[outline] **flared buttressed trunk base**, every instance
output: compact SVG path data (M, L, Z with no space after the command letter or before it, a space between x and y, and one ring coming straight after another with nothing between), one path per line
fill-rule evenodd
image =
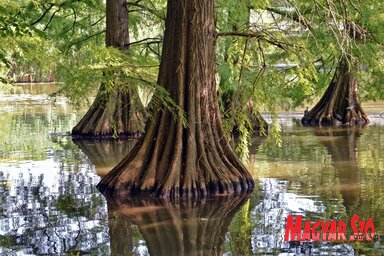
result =
M100 87L97 96L89 110L76 126L72 129L72 135L76 138L96 138L121 137L138 137L143 130L144 126L142 115L145 112L138 109L139 103L133 96L133 90L125 88L116 81L113 91L108 91L102 83ZM106 0L106 47L113 47L128 53L129 49L129 29L128 25L129 21L128 17L127 0ZM117 73L116 78L122 75Z
M72 136L75 138L105 138L118 136L119 137L137 137L144 131L144 123L141 116L143 111L137 111L136 106L140 103L134 103L131 94L127 91L123 91L119 89L110 93L104 90L103 86L101 86L95 100L86 114L72 130Z
M353 125L364 125L369 123L369 120L361 105L358 95L358 84L348 64L350 62L346 57L342 57L336 70L333 78L328 88L316 106L308 112L306 111L301 121L303 125L313 126L322 125L348 124Z
M234 153L225 137L218 105L215 78L215 44L216 36L214 20L214 0L169 0L167 7L167 17L163 51L158 80L159 84L165 86L174 100L184 112L187 120L187 126L183 125L183 121L180 114L177 119L168 110L158 111L151 120L147 123L145 135L141 138L132 151L107 175L99 183L98 188L105 194L121 194L128 195L145 194L168 197L201 197L210 194L227 194L238 193L251 190L255 184L252 177Z

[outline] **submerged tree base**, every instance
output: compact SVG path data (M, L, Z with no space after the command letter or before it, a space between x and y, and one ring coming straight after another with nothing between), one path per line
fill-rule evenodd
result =
M339 65L331 82L328 88L316 106L308 112L306 111L301 121L304 126L330 126L339 124L360 125L365 125L369 123L369 120L361 105L358 95L358 86L357 82L349 68L348 61L346 58L341 58Z
M136 109L132 98L132 94L131 92L119 89L113 92L107 92L102 85L100 88L95 100L89 110L76 126L72 129L72 136L74 139L85 138L110 138L123 137L136 138L140 137L144 126L141 114Z
M204 184L200 187L197 186L193 189L186 189L175 187L173 187L168 190L164 190L164 186L156 184L149 189L143 190L138 183L129 183L119 189L112 188L105 184L98 184L97 187L102 194L107 198L133 198L137 196L144 197L160 198L170 200L175 200L178 198L189 198L200 199L209 197L224 196L228 196L252 193L254 186L254 180L252 179L247 180L243 179L230 184L218 181Z

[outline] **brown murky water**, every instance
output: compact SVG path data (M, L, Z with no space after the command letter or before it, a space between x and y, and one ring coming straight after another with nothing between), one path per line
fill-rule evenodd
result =
M368 108L373 123L367 128L307 128L299 126L300 113L284 113L280 114L283 133L283 146L278 147L268 139L256 138L250 150L251 155L247 165L255 177L257 186L251 195L231 198L224 197L197 201L181 201L174 203L150 199L141 199L107 202L95 187L100 177L110 170L130 149L136 141L73 141L65 135L83 114L75 112L63 98L52 99L44 93L55 91L55 85L24 85L18 87L14 94L0 95L0 255L60 255L191 255L195 254L214 255L384 255L383 233L384 229L384 119L379 115L384 111L383 104L371 103ZM318 242L300 243L284 242L285 224L288 215L302 215L305 220L342 220L348 223L354 214L365 220L372 217L378 236L371 242L350 242L344 243Z

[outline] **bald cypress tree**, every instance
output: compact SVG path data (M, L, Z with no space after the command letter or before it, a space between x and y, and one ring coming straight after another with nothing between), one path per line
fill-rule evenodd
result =
M118 84L114 84L112 91L106 88L105 84L101 83L98 93L93 103L86 114L72 130L72 135L82 137L110 137L115 135L122 136L130 136L135 135L143 130L143 122L139 113L136 108L137 104L134 104L132 97L132 89L125 88ZM128 53L130 47L130 43L128 23L128 12L126 0L106 0L106 46L117 48L124 52Z
M369 123L368 117L362 107L359 97L359 85L363 81L362 76L370 77L369 83L373 83L376 72L369 71L368 66L370 65L375 68L379 63L371 56L372 52L381 53L382 46L378 39L382 35L377 28L377 26L382 26L383 19L373 23L368 21L375 18L372 10L376 8L382 8L382 4L378 2L361 2L356 6L351 2L342 0L334 4L328 4L321 8L318 15L321 26L317 26L316 29L329 32L331 41L326 45L331 48L333 44L337 45L338 55L340 56L332 78L325 92L317 104L307 113L303 117L301 122L305 125L333 125L339 123L353 125L364 125ZM363 76L360 74L364 72Z
M98 185L99 189L106 194L116 194L125 195L146 194L165 197L200 197L210 194L228 194L244 192L249 190L254 186L254 182L250 174L235 154L229 144L224 132L217 97L215 74L215 51L216 33L214 16L215 0L168 0L167 13L163 48L158 80L158 84L163 85L186 116L187 125L184 125L182 117L175 118L172 113L165 108L156 112L146 125L145 134L139 141L134 148L111 172L104 177Z
M342 57L339 62L334 75L327 89L317 104L307 113L306 113L302 119L302 123L305 125L332 125L338 122L345 124L365 124L369 123L369 120L361 105L358 95L358 82L355 77L353 67L350 67L348 59L344 57Z

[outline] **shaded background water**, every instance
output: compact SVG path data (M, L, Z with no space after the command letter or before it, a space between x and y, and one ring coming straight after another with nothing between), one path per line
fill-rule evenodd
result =
M359 214L361 219L373 218L377 234L382 234L384 229L384 120L380 115L383 104L371 104L366 107L371 113L372 124L366 128L304 128L299 125L300 113L282 113L280 117L283 133L282 148L263 138L256 138L250 150L251 154L247 166L256 179L257 185L253 194L247 197L208 199L197 202L180 202L174 205L157 200L139 199L120 202L107 202L95 187L102 175L109 171L132 147L136 141L73 141L66 135L81 117L83 112L75 111L64 98L51 98L47 95L55 91L56 85L20 85L10 94L0 94L0 255L46 254L51 255L173 255L189 254L222 255L320 255L384 255L384 243L380 240L368 243L327 243L298 245L283 242L286 216L290 214L299 214L312 221L323 219L340 219L347 222L355 214Z

